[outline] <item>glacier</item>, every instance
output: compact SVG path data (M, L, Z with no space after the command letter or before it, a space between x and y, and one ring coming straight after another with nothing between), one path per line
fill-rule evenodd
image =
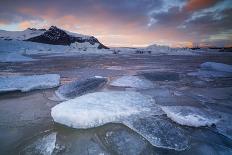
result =
M43 74L45 75L40 75L22 76L10 76L0 77L0 93L13 91L17 91L18 90L22 92L27 92L33 90L40 89L44 89L51 88L59 86L60 82L60 75L56 74Z

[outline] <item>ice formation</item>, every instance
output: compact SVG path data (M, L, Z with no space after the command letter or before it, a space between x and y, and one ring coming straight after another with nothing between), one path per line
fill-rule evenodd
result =
M45 75L40 75L22 76L12 76L0 77L0 92L4 92L15 91L19 90L22 92L26 92L32 90L39 89L43 89L52 88L58 86L60 82L60 75L56 74L43 74Z
M163 106L162 109L167 115L173 121L182 125L197 127L204 126L209 126L216 123L219 119L212 115L207 111L199 108L187 106Z

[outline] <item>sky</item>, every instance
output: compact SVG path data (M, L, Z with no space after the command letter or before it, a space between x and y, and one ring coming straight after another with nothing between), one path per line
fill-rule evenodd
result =
M99 39L104 44L108 46L133 47L143 47L153 44L166 45L174 47L210 46L232 46L232 0L0 0L0 29L14 31L23 30L29 27L38 28L49 28L52 24L63 29L82 34L92 35Z

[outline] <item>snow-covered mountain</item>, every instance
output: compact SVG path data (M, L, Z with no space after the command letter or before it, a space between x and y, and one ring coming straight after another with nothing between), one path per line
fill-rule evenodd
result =
M28 41L42 43L56 45L70 45L73 43L89 43L89 44L94 46L95 47L97 46L98 49L109 49L101 43L95 37L91 36L83 35L70 32L60 29L55 26L51 26L48 30L44 29L41 29L29 28L23 31L8 31L0 30L0 39L7 40L15 40Z
M45 29L41 29L29 28L23 31L10 31L0 30L0 39L5 40L26 40L33 37L38 36L42 34L47 30Z

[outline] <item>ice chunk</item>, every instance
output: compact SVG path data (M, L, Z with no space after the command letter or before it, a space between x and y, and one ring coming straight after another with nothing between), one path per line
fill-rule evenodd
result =
M37 139L24 148L21 152L20 150L20 154L30 155L33 154L50 155L52 154L54 149L55 149L56 139L56 137L57 133L55 132L50 134L49 134Z
M205 70L199 70L196 72L192 72L187 74L191 76L196 76L200 78L219 78L228 77L232 77L232 73L228 72L215 71Z
M113 86L125 87L140 88L147 89L145 88L150 88L154 87L154 84L150 81L140 77L136 76L123 76L119 78L112 81L110 85Z
M40 75L22 76L14 76L0 77L0 92L6 92L19 90L22 92L26 92L31 90L40 89L52 88L57 86L59 85L60 77L58 74L43 74L45 75Z
M177 125L168 120L164 116L160 115L162 116L150 116L138 119L132 119L128 121L125 121L124 124L143 136L145 138L153 145L157 147L179 150L183 150L187 148L189 143L189 138L183 129L182 129Z
M65 102L59 104L52 108L51 114L55 122L66 125L70 127L79 128L88 128L95 127L111 122L120 122L129 116L139 114L145 112L149 113L151 105L154 104L154 100L151 97L145 96L137 92L127 91L112 91L108 92L99 92L87 94Z
M90 92L94 91L98 89L102 86L107 82L107 79L102 77L94 77L96 78L91 78L83 80L78 80L64 85L59 87L59 89L55 92L57 96L61 99L65 100L67 99L71 99L84 94Z
M211 115L208 111L195 107L185 106L163 106L162 109L167 115L167 116L175 122L180 124L183 125L196 127L205 126L209 126L216 123L219 119L215 116Z
M210 62L207 62L203 63L200 65L202 69L209 70L219 71L224 72L232 72L232 65L223 64L223 63Z
M228 77L232 77L232 65L222 64L224 63L209 62L205 62L200 65L201 69L196 72L188 73L188 75L193 76L198 76L200 78L217 78Z

